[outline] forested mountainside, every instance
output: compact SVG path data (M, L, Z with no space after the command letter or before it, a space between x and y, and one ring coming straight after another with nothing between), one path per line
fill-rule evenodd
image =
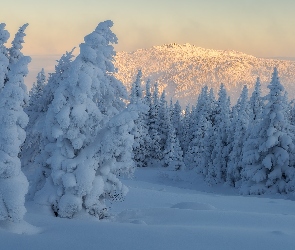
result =
M293 99L295 91L295 61L279 60L259 58L241 52L230 50L220 50L206 49L187 44L181 45L173 43L154 47L147 49L139 49L133 52L118 52L115 58L116 60L115 65L118 69L116 76L121 81L130 89L131 84L134 80L138 69L142 70L144 80L158 81L160 92L165 88L168 98L178 99L183 106L189 103L194 105L197 97L204 85L211 87L217 92L223 82L234 104L245 83L251 91L255 85L256 79L259 76L262 83L262 92L266 90L267 83L269 83L271 76L270 72L276 67L280 73L280 78L289 94L289 98Z

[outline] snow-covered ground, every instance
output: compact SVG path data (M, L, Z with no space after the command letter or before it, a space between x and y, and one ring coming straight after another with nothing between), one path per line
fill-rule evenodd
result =
M216 250L243 249L268 249L295 249L295 201L279 196L269 197L239 196L236 190L224 186L209 187L196 177L193 173L183 172L176 178L175 172L164 170L143 168L137 170L133 179L127 179L123 180L130 190L124 202L112 204L112 219L105 221L99 221L81 214L76 219L63 219L54 217L49 208L32 203L27 203L26 206L28 211L25 217L26 223L15 225L7 223L0 223L0 249L43 249L84 249L149 250L212 249Z

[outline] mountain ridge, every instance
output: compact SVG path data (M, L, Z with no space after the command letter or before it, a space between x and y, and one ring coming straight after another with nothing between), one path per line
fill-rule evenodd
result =
M134 80L138 69L142 70L144 82L149 79L153 82L157 81L159 84L160 91L165 90L168 98L178 99L182 105L190 104L194 105L202 87L206 85L213 88L216 94L221 83L225 85L233 103L237 99L244 84L248 86L251 91L258 76L261 79L263 90L266 94L266 87L270 80L274 66L278 68L280 78L282 83L288 92L290 97L294 98L295 88L295 61L281 60L255 57L239 51L231 50L221 50L207 49L186 43L182 45L173 43L155 46L147 49L140 49L130 52L118 52L115 58L115 67L119 69L115 76L124 83L128 90Z

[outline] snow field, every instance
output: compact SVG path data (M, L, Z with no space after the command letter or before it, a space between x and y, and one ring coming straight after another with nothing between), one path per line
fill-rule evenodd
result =
M170 171L155 169L140 168L136 171L133 179L126 179L122 182L129 187L129 192L124 202L112 203L112 219L100 221L82 213L78 215L73 219L56 218L48 207L30 203L25 204L28 210L25 219L30 225L19 226L24 230L17 230L17 226L8 228L6 224L1 224L0 237L3 249L73 249L100 249L109 250L118 249L122 250L133 249L149 250L154 249L168 250L191 249L260 249L294 249L295 239L295 203L291 200L278 199L274 196L269 198L248 196L238 196L237 190L223 186L214 187L215 194L211 193L213 189L200 180L194 186L187 181L193 179L191 172L182 172L177 179L170 179L175 175L176 171ZM12 231L20 234L13 234L7 231Z

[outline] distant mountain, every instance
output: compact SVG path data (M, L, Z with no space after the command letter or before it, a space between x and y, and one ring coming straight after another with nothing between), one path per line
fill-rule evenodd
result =
M274 66L278 68L280 78L282 83L288 92L290 98L295 98L295 61L271 59L259 58L237 51L205 49L188 44L181 45L173 43L154 47L147 49L140 49L133 52L117 52L115 65L119 70L116 76L130 89L130 85L134 80L138 69L142 69L144 80L150 79L153 82L158 81L161 90L165 89L169 99L171 98L180 100L182 105L190 104L194 105L201 88L205 85L214 88L216 94L221 83L224 83L232 99L232 102L235 102L244 84L245 84L252 90L258 76L260 77L264 91L265 93L267 84L270 80Z

